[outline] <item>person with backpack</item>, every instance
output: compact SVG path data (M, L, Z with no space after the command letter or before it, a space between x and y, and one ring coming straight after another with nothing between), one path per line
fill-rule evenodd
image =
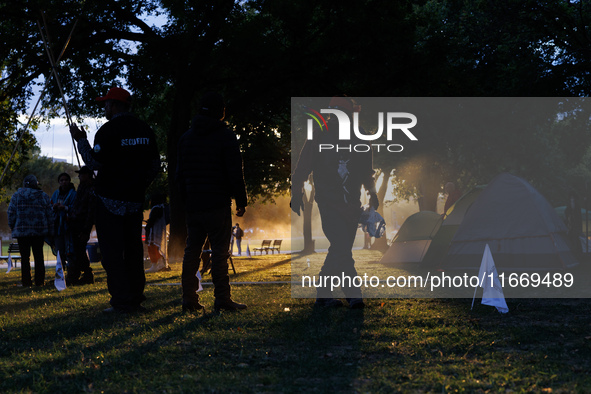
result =
M242 228L241 229L239 223L236 223L233 233L234 238L236 241L237 251L237 255L241 257L241 242L243 235L244 237L244 232Z

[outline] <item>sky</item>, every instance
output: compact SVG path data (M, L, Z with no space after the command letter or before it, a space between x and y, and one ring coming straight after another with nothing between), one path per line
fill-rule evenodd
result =
M41 155L58 159L66 160L69 163L78 165L72 141L67 124L65 116L52 120L49 125L43 124L37 130L33 132L41 149ZM85 120L89 137L89 141L92 145L94 140L94 136L99 127L107 120L103 119L97 119L89 118Z

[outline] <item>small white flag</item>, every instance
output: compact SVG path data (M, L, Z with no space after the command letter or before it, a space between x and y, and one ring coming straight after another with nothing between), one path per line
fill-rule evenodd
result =
M507 313L509 309L506 303L503 291L489 246L487 243L485 249L478 276L479 280L479 286L483 288L483 295L481 303L485 305L495 306L500 313ZM475 291L472 304L473 307L476 294L476 288Z
M198 279L198 281L199 285L197 290L195 291L198 292L203 290L203 288L201 282L202 281L202 277L200 271L198 270L196 274L196 276Z
M54 283L55 286L58 291L62 291L66 289L66 284L63 270L62 265L62 263L59 250L57 254L56 271Z
M8 270L7 268L6 274L10 273L10 272L12 268L12 261L11 256L8 256L8 262L7 260L8 266Z
M249 257L251 257L250 247L249 249L249 244L247 241L247 248L246 253L247 257L251 258Z

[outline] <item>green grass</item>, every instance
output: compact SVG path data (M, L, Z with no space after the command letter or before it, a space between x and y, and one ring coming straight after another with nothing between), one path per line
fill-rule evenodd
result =
M51 284L41 288L19 288L20 268L7 275L0 264L0 392L117 392L513 392L591 392L591 309L587 300L507 300L511 313L501 316L494 308L478 304L470 311L471 299L369 299L366 310L314 310L311 299L291 299L289 284L233 285L233 298L249 305L249 310L237 313L182 314L180 306L181 287L169 284L180 283L180 264L173 264L173 271L148 275L145 305L150 313L139 315L104 315L101 311L109 305L105 274L98 264L94 266L98 281L95 285L69 288L59 294ZM234 259L238 275L232 275L232 281L290 281L289 255ZM213 309L212 288L206 286L201 299L208 309Z

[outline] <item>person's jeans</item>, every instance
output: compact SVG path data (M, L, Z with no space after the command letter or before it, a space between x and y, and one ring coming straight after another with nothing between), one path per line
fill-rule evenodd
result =
M232 228L231 207L225 207L208 211L187 211L187 228L188 232L182 267L182 280L183 302L187 304L195 304L200 299L197 293L199 282L196 276L199 269L203 246L208 237L212 252L211 261L212 265L211 272L215 298L222 302L231 300L231 292L228 273L228 262L230 241Z
M102 202L98 201L97 206L95 225L100 249L102 256L102 265L107 275L107 286L111 297L110 304L117 309L132 311L138 308L142 302L146 299L143 293L146 283L143 258L143 247L141 238L142 228L142 212L132 214L116 215L107 210Z
M352 255L352 250L357 232L360 209L355 208L351 208L337 204L318 204L319 211L321 219L323 232L330 244L326 258L318 276L338 276L339 278L348 277L352 283L357 274L355 267L355 262ZM361 288L353 286L341 286L346 298L361 298ZM317 289L318 298L332 298L333 296L329 285L322 288Z
M45 279L45 271L43 251L44 240L44 236L33 236L29 237L17 237L21 259L21 272L22 270L21 278L23 286L31 286L32 284L30 259L31 249L33 253L35 264L35 286L43 286Z

